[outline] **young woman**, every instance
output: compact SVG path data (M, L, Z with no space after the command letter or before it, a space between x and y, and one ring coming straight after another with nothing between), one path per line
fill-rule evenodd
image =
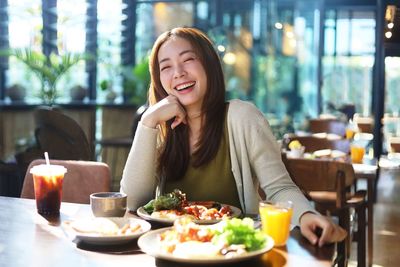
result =
M264 116L253 104L237 100L225 102L225 89L223 73L219 58L213 47L212 43L205 34L195 28L176 28L163 34L155 41L150 58L151 85L149 91L149 108L143 115L137 129L121 180L121 191L127 193L129 209L134 210L146 203L155 196L156 188L166 193L178 188L187 194L190 200L212 200L240 207L245 214L257 214L260 197L258 193L259 186L264 192L269 201L291 200L294 204L293 224L300 225L302 234L312 243L321 246L326 243L339 241L345 238L346 232L327 218L316 213L302 193L291 180L281 159L281 154L276 141ZM317 228L323 229L320 237L316 235Z

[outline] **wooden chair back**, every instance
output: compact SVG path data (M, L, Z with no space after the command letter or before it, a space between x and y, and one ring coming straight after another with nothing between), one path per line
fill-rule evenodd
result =
M389 137L390 152L396 153L400 153L400 137L396 136L397 137Z
M355 122L360 132L365 133L373 133L374 119L370 117L365 117L355 116L354 118L354 122Z
M303 136L289 135L288 137L287 135L288 141L287 140L288 144L292 141L294 140L298 140L305 148L305 152L307 152L311 153L318 150L327 149L338 150L343 152L347 154L350 150L350 141L346 139L333 139L333 140L325 138L321 138L313 136Z
M37 144L42 151L47 151L51 158L63 160L92 160L94 156L87 138L83 130L77 122L71 118L57 110L47 107L40 107L34 112L35 124L35 136Z
M365 217L367 205L364 192L359 192L351 193L349 189L353 186L356 178L353 167L350 163L330 160L289 159L287 157L284 162L289 173L293 180L306 195L316 204L316 208L322 213L329 214L336 214L339 219L339 225L345 229L349 234L345 241L338 243L338 253L341 257L337 266L347 266L347 261L350 249L351 240L353 236L353 241L357 241L357 259L359 266L365 266L366 260L366 226L371 227ZM350 208L355 208L357 219L357 225L356 230L350 226ZM351 231L355 231L353 235Z
M90 194L96 192L103 192L110 191L110 186L111 180L110 175L110 170L107 164L101 162L85 161L55 160L50 160L51 164L60 165L64 166L67 170L67 172L64 177L63 184L62 201L68 202L90 204ZM45 164L45 160L41 159L38 159L31 162L27 170L24 181L21 194L21 198L28 198L33 199L35 198L34 191L34 186L32 174L29 172L32 167L41 164Z
M354 185L355 177L354 169L350 163L330 160L297 159L285 158L285 165L292 179L298 186L307 195L309 192L314 191L335 192L337 195L336 204L336 208L344 208L346 201L346 193L351 186Z
M345 135L346 126L344 122L334 119L311 119L309 120L310 132L315 133L331 133L336 134L342 137L346 136Z

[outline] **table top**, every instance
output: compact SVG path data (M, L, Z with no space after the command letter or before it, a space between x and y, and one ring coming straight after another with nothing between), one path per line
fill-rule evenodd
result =
M125 266L190 266L190 264L183 264L157 259L143 253L138 248L136 240L124 245L108 246L94 246L70 239L61 226L62 221L80 218L92 217L90 206L85 204L62 203L59 217L43 217L36 212L35 200L4 197L0 197L0 266L116 266L120 267ZM330 245L319 248L310 244L300 233L299 228L294 228L286 246L281 248L275 248L259 257L225 266L267 266L271 267L286 266L331 266L335 256L335 245ZM132 213L126 216L136 217ZM158 226L153 225L153 230Z

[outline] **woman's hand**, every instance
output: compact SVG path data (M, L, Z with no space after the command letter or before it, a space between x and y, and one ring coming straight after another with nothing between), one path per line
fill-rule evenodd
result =
M338 242L344 240L347 235L347 233L344 229L332 222L330 218L309 212L302 214L300 221L300 227L302 235L308 239L313 245L317 245L321 247L325 244L329 243ZM317 231L322 231L319 237Z
M177 97L173 96L174 95L170 95L165 98L154 105L149 107L143 115L141 120L144 125L151 128L156 128L156 126L163 122L167 121L173 118L175 118L171 126L172 130L173 129L182 123L186 123L186 111L180 103Z

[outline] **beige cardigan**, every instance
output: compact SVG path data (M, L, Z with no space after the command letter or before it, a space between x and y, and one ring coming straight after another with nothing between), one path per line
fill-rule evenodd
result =
M264 191L268 200L276 201L283 200L291 200L294 204L292 223L297 225L302 214L307 211L315 212L310 204L290 178L282 161L280 150L267 121L263 115L253 104L239 100L231 100L227 116L231 163L232 170L236 183L242 210L247 214L258 214L259 195L258 190L259 185ZM128 195L128 209L135 210L153 198L158 182L156 178L156 148L158 129L149 128L139 123L133 143L124 169L121 184L121 191Z

